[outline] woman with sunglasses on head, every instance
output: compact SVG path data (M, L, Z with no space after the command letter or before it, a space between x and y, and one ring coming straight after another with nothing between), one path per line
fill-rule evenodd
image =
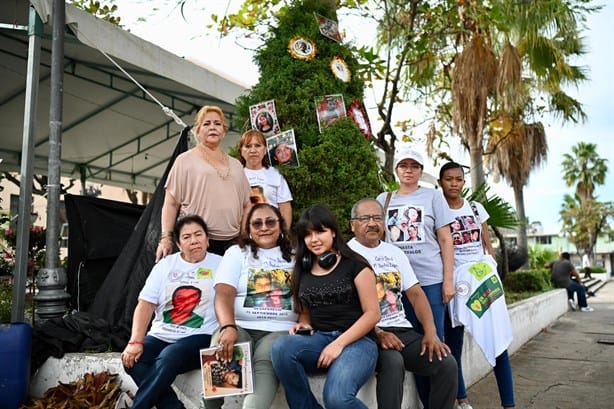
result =
M490 241L487 222L489 215L480 202L470 202L464 199L461 194L465 184L463 166L454 162L448 162L441 167L438 182L452 214L457 221L465 221L463 233L471 234L472 240L454 241L455 256L454 261L455 280L462 286L479 289L479 283L471 273L467 271L469 266L485 261L491 265L492 271L496 273L495 253ZM506 349L512 338L510 321L503 292L490 290L491 294L500 294L499 299L489 299L489 313L496 324L496 328L488 325L487 316L481 316L475 323L482 326L473 328L474 337L484 350L483 340L487 340L488 349L492 355L487 360L494 365L494 371L503 408L515 408L511 363ZM446 316L445 327L445 340L458 364L458 383L457 400L459 409L473 409L468 400L463 376L461 356L464 340L464 326L458 321L468 321L465 318L474 316L474 312L467 306L467 296L456 295L449 305L450 313ZM493 285L493 277L486 274L483 279ZM497 275L496 278L500 286L500 280ZM454 316L454 328L451 316Z
M219 266L215 279L215 311L220 327L213 337L212 345L220 345L220 359L231 359L235 342L249 341L251 345L253 367L254 393L246 396L243 402L243 408L270 408L278 388L279 382L272 368L270 357L271 344L279 337L288 333L289 329L297 322L297 316L292 307L291 271L294 265L293 249L288 237L286 226L279 209L268 204L255 204L247 214L245 231L241 234L239 244L230 247L226 252ZM205 399L205 408L219 408L223 403L223 399Z
M307 374L327 372L323 395L324 406L329 409L352 408L368 408L356 396L359 390L373 374L378 356L374 327L380 319L380 313L374 273L367 261L348 247L337 222L330 210L323 205L314 205L303 212L297 224L298 242L292 283L295 306L300 321L289 330L290 334L280 338L272 345L271 356L273 366L285 390L286 398L290 408L322 408L310 388Z
M245 132L241 137L239 144L240 161L243 165L245 174L252 189L261 189L263 194L253 195L250 198L254 204L260 202L262 197L270 204L279 208L288 229L290 229L292 220L292 196L286 180L279 172L279 171L270 165L266 147L266 141L264 135L258 131L253 129Z

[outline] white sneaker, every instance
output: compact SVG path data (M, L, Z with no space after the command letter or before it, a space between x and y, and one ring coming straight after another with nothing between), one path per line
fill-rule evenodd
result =
M473 409L473 408L469 403L465 402L458 404L457 409Z
M578 306L574 299L568 299L568 302L571 309L575 311L576 310L578 310Z
M580 310L584 312L592 312L595 310L592 307L588 306L586 307L582 307Z

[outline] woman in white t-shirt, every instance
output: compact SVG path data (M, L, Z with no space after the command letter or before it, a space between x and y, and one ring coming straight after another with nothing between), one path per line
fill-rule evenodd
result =
M274 167L270 166L269 158L267 153L265 136L257 130L252 129L245 132L240 139L239 146L240 160L244 167L244 171L250 185L252 192L250 197L251 203L268 203L279 208L288 229L290 228L292 220L292 196L286 180Z
M439 184L442 188L444 196L453 216L465 229L458 233L451 227L451 234L467 234L473 239L468 241L454 241L454 269L465 264L482 260L486 253L494 258L494 251L490 242L487 221L489 216L483 206L475 201L473 206L461 196L464 185L464 171L460 164L453 162L448 162L441 167L439 175ZM464 339L464 326L452 327L451 321L447 315L445 330L445 342L450 348L458 364L458 386L457 395L458 407L464 409L472 409L468 401L462 371L461 356ZM507 349L497 356L494 371L499 389L502 408L515 408L511 365Z
M298 317L293 308L291 278L294 263L293 250L284 221L278 208L268 204L261 203L253 206L247 215L245 232L241 234L239 245L231 246L226 252L219 266L215 279L215 311L220 327L213 336L212 345L221 345L220 355L223 360L232 358L233 345L237 342L252 342L254 393L245 396L243 408L269 408L277 392L279 381L274 372L270 359L270 349L274 341L280 336L287 335L289 330L297 321ZM206 399L205 408L220 408L224 399Z
M206 252L209 242L207 225L199 215L189 215L178 220L173 233L180 252L165 257L154 266L139 295L133 318L130 340L121 355L122 363L126 371L133 379L138 387L132 407L136 409L148 409L152 407L184 407L171 387L177 375L200 368L200 349L209 347L212 333L217 326L213 306L213 279L221 259L219 255ZM154 313L151 329L147 330Z

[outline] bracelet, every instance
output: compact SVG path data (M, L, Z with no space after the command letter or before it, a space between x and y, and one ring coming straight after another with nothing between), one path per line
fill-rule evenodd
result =
M162 231L161 234L161 239L166 238L173 238L173 231Z
M221 326L219 330L220 333L225 329L230 327L236 329L234 330L238 331L237 325L233 324L227 324L222 326Z
M126 344L130 345L134 345L135 344L144 346L144 342L142 341L130 341Z

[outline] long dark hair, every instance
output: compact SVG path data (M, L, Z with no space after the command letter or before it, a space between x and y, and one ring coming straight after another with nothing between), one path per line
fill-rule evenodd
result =
M280 234L277 240L277 244L280 248L284 260L291 261L293 250L292 244L290 240L285 222L278 208L267 203L260 203L255 205L249 210L245 223L245 227L239 237L239 244L242 249L249 245L251 248L252 254L256 260L258 257L258 245L251 237L251 222L253 214L256 210L265 208L272 210L275 214L280 227Z
M298 298L298 291L301 275L310 271L312 266L309 266L307 270L303 266L303 260L306 256L311 259L312 265L316 257L307 247L304 239L310 231L317 231L322 232L329 228L334 234L332 249L336 251L343 257L357 260L369 266L369 262L364 257L352 250L344 239L343 234L335 217L331 211L324 205L318 204L310 207L303 211L296 226L297 232L297 241L295 261L295 265L293 271L293 294L295 305L300 309L300 301Z

